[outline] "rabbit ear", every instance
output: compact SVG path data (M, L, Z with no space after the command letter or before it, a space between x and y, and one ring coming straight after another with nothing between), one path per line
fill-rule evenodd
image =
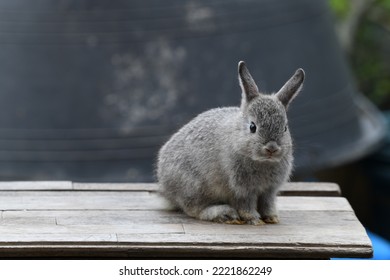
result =
M290 103L298 94L302 88L305 76L305 72L301 68L297 70L294 74L276 94L277 97L287 109L287 108Z
M247 102L249 102L254 98L259 95L258 87L257 86L247 68L244 61L240 61L238 65L238 72L239 80L242 91L242 95L244 100L244 96Z

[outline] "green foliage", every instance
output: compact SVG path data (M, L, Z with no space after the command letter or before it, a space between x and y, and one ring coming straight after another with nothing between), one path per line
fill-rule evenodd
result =
M390 0L377 0L378 5L379 5L383 8L388 10L389 12L390 10Z
M355 43L355 46L351 55L351 64L357 78L360 90L364 93L376 104L384 109L388 109L390 98L390 66L387 59L385 59L386 54L382 53L381 39L384 35L382 30L377 30L377 25L367 22L363 22L358 32Z
M350 55L351 66L357 80L360 91L362 92L381 109L386 110L390 110L390 20L390 0L374 0L364 12L360 20ZM350 9L354 4L354 0L328 0L330 5L338 20L342 21L346 20Z
M389 51L390 47L390 0L376 0L366 12L359 25L355 40L353 49L350 57L353 70L357 79L360 90L365 94L378 106L382 109L386 110L390 110L390 55Z
M350 8L350 1L348 0L329 0L329 4L331 8L334 12L337 17L340 18L345 18Z

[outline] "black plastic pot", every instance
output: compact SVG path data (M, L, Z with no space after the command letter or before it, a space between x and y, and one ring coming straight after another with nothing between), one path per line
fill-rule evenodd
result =
M0 179L28 179L98 181L153 181L153 165L158 149L173 131L199 113L212 107L238 105L241 99L237 79L237 62L244 59L261 88L267 92L278 90L297 68L303 67L307 74L304 90L289 112L296 149L296 173L340 164L356 159L370 152L383 136L383 123L376 110L357 91L334 33L332 19L325 1L296 0L196 1L172 0L131 1L73 0L53 1L3 0L0 6Z

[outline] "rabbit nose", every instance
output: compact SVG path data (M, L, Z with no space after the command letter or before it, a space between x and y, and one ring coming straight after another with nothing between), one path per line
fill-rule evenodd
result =
M279 146L274 142L270 142L265 145L264 150L267 154L271 156L272 155L280 150Z
M265 148L265 150L268 155L273 155L276 151L277 153L277 149L273 148Z
M265 148L266 152L270 154L272 154L277 151L276 149L272 148Z

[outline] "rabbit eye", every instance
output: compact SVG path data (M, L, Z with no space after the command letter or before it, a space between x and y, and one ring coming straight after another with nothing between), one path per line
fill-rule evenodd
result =
M250 127L250 131L251 133L255 133L256 131L256 126L253 121L252 123L251 121Z
M284 129L284 132L288 131L287 130L287 124Z

